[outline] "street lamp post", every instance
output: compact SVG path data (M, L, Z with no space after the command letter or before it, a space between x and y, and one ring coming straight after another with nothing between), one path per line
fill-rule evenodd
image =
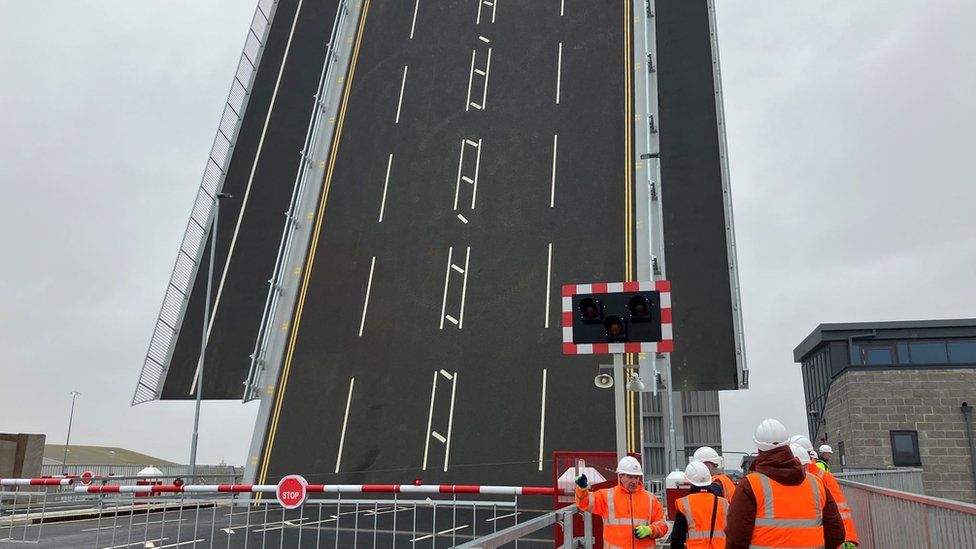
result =
M75 404L76 397L81 393L77 391L71 391L72 398L66 439L62 464L62 475L66 474L68 448L69 444Z
M218 192L214 198L214 213L211 226L210 253L204 310L204 320L202 329L201 348L194 388L195 394L195 409L189 464L188 476L191 480L195 474L199 420L201 404L206 347L209 333L210 317L210 307L212 291L212 284L215 258L220 200L226 198L233 198L229 193Z

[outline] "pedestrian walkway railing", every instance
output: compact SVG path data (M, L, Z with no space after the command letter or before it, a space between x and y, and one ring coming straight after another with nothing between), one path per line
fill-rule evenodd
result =
M141 470L145 469L146 465L104 465L94 464L58 465L43 465L41 470L42 476L79 476L86 472L90 472L97 476L123 476L136 477ZM200 483L238 483L243 476L244 468L227 465L196 465L196 477L200 479ZM182 465L155 465L154 467L160 471L163 478L175 478L180 477L187 481L188 466Z
M133 405L155 400L159 397L191 291L205 247L213 215L216 194L221 190L260 61L278 4L277 0L259 0L257 4L212 146L193 207L164 297L132 401Z
M952 548L976 547L976 505L869 485L840 478L839 482L850 506L860 539L861 549L914 548Z
M548 509L557 490L541 487L433 485L307 485L308 499L293 509L285 509L276 498L277 485L134 485L117 483L115 479L94 479L86 486L79 478L44 478L40 479L0 479L0 543L27 543L47 547L110 548L155 547L159 548L370 547L496 547L507 542L530 542L534 545L552 545L555 529L547 527L568 525L565 546L584 546L582 532L572 533L572 518L578 510L571 506L553 513Z
M899 468L895 469L849 470L833 473L835 477L873 486L892 489L917 494L924 494L923 478L922 476L923 470L919 468Z

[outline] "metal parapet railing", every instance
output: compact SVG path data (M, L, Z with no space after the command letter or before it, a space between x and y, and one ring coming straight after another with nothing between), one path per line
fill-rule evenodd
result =
M976 547L976 505L869 485L838 478L852 512L859 533L861 549L914 548L953 548Z
M922 475L923 470L919 468L899 468L895 469L863 470L848 470L833 473L837 479L843 479L868 485L921 495L925 494Z
M132 400L132 405L148 402L159 397L189 298L209 233L216 194L221 190L260 61L278 4L278 0L258 0L254 14L228 95L197 194L164 297Z

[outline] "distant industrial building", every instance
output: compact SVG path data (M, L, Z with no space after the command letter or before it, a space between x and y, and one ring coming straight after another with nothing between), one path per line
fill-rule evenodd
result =
M976 319L821 324L794 349L794 360L801 364L809 431L817 446L826 442L834 448L832 468L922 467L925 492L930 495L976 503L976 450L973 439L972 405L976 404Z

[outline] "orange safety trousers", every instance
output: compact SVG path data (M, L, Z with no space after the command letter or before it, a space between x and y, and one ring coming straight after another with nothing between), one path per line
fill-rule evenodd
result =
M831 472L822 469L812 464L811 470L815 469L814 473L823 483L825 487L831 494L837 506L845 528L845 540L859 544L859 540L850 506L846 503L846 498L836 479Z
M725 498L717 497L710 493L695 493L681 498L676 501L677 506L686 519L688 530L685 543L685 547L689 549L724 549L726 545L725 528L729 502ZM714 528L712 530L712 513L715 509Z
M641 487L633 493L628 492L618 485L613 487L596 491L576 490L576 502L580 509L600 516L603 520L603 540L605 549L643 549L656 547L655 538L663 537L667 533L668 527L665 520L663 508L657 497ZM641 539L635 538L634 529L643 525L651 526L653 533L652 537Z
M773 547L815 549L822 549L826 543L823 528L823 511L826 504L826 490L821 480L809 473L801 484L794 486L782 484L761 473L753 472L746 476L756 500L756 516L750 549L763 549Z

